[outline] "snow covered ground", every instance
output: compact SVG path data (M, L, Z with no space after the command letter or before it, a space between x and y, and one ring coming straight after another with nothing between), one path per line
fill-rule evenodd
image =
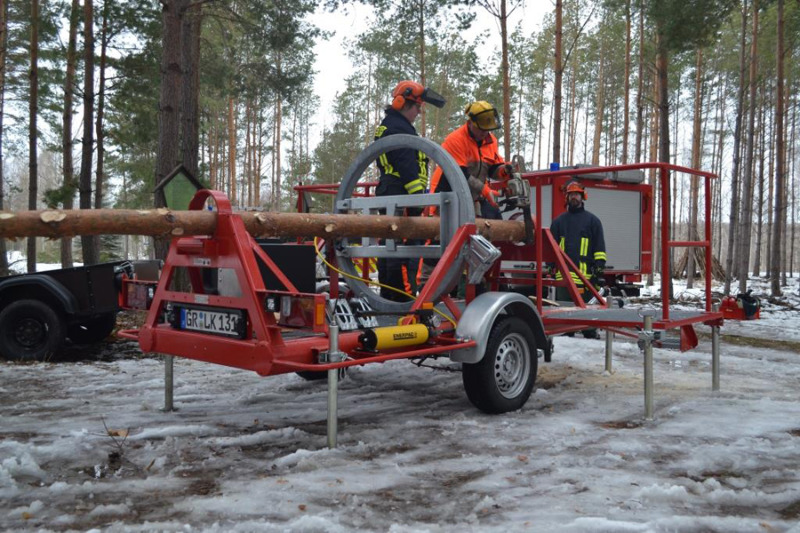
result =
M702 335L700 347L687 353L655 349L655 420L644 421L642 358L634 342L615 341L613 374L604 372L604 341L557 337L553 363L540 363L537 389L523 410L499 416L485 415L468 404L456 365L441 359L436 370L400 361L352 369L339 388L339 448L326 449L326 382L307 382L292 374L262 379L251 373L192 361L176 360L176 412L163 412L163 365L158 358L141 356L135 343L121 340L86 352L71 351L63 364L0 364L0 530L10 530L386 532L441 531L773 532L800 531L800 300L796 279L786 306L766 304L761 322L727 323L723 329L721 392L711 392L710 341Z

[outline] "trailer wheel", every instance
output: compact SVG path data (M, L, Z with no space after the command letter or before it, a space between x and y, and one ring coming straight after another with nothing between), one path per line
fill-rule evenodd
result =
M67 332L67 337L76 344L90 344L101 341L110 335L116 325L116 312L111 312L95 317L83 322L69 326Z
M28 360L45 361L51 359L59 350L64 340L65 334L65 326L61 315L55 310L39 300L20 300L10 304L0 312L0 354L7 359L14 360Z
M473 364L463 364L462 374L465 391L471 403L484 412L491 414L503 413L521 408L526 402L532 392L537 372L536 340L530 328L522 319L514 317L504 317L495 322L489 336L485 353L481 361Z
M300 377L307 381L319 381L327 379L328 375L328 371L297 371L296 374ZM341 381L346 377L346 367L338 369L338 380Z

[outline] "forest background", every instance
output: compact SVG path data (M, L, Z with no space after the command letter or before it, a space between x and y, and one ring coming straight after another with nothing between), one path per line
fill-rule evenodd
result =
M165 205L153 188L180 163L205 185L226 192L235 205L292 211L295 184L336 183L357 154L370 143L393 85L400 79L416 79L447 97L444 109L427 108L416 124L420 134L438 142L462 123L464 106L475 98L489 100L502 110L504 128L498 135L505 157L522 154L529 170L547 167L550 162L604 164L665 161L718 173L712 189L713 253L725 269L727 293L733 280L746 290L749 275L769 274L774 296L797 266L797 165L798 87L800 80L800 0L554 0L541 26L533 30L508 23L522 4L515 0L369 0L371 17L346 45L352 68L341 91L322 108L313 86L327 83L315 78L313 42L326 36L311 21L313 12L337 12L358 6L345 0L83 0L0 0L0 210L55 208L143 208ZM7 250L25 247L29 272L38 260L72 266L76 253L87 264L118 257L140 257L154 253L147 240L135 237L84 238L55 241L0 242L0 276L9 270ZM671 229L675 237L696 240L704 215L698 182L673 179ZM496 29L468 39L466 28L490 16ZM672 258L692 278L694 256Z

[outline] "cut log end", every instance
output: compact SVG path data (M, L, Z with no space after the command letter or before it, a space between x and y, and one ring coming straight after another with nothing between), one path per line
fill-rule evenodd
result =
M67 215L60 211L55 211L49 210L41 213L40 218L43 222L48 223L55 223L63 221Z

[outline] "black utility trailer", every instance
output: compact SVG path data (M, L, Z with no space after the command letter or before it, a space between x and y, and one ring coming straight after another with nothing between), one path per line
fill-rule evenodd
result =
M47 360L57 354L66 337L76 344L89 344L103 340L113 331L120 306L120 292L123 287L123 279L158 279L159 261L114 261L100 264L4 277L0 278L0 357L13 360Z

